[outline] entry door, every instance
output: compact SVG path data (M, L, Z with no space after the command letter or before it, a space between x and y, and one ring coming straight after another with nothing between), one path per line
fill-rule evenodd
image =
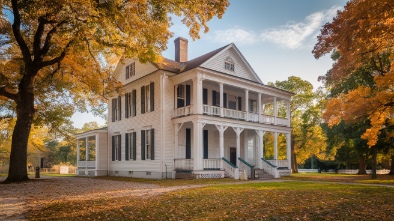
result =
M235 167L236 165L237 160L236 157L236 148L232 147L230 147L230 161Z

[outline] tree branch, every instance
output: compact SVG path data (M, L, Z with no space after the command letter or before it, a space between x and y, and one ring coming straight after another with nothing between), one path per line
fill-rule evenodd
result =
M67 45L65 47L62 53L57 57L51 60L45 61L40 63L39 68L40 69L44 67L52 65L58 63L62 61L66 54L66 52L69 47L73 41L72 39L71 41L69 41Z
M2 96L12 100L17 101L17 94L11 93L7 91L5 86L0 86L0 96Z
M22 53L25 64L27 65L32 63L30 51L25 41L24 40L20 30L21 21L21 17L20 17L18 5L17 0L11 0L14 17L14 23L12 24L12 28L14 36L19 46Z
M34 37L33 48L34 60L39 59L40 59L40 52L41 38L44 32L45 24L46 24L45 20L42 16L38 18L39 24L37 28L37 29L36 33Z
M40 53L40 55L45 55L48 51L50 47L50 41L54 33L56 32L57 28L66 23L65 19L64 21L62 21L52 28L48 33L46 37L44 45Z

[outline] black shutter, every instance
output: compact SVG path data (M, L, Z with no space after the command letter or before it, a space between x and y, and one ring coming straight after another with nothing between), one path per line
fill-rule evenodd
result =
M186 159L191 159L191 130L190 128L186 128Z
M118 120L121 120L121 96L118 96L118 103L119 113Z
M208 159L208 130L203 130L203 157L204 159Z
M118 150L119 148L118 153L118 160L121 161L121 135L118 135L118 141L119 147Z
M150 111L153 112L154 110L154 82L151 82L150 85Z
M223 107L226 108L227 108L227 93L223 93Z
M136 90L133 90L132 93L132 97L133 111L133 116L132 114L133 117L136 116L136 105L137 107L136 102Z
M190 104L190 85L186 85L186 106L189 106Z
M145 130L141 130L141 160L145 160Z
M154 129L151 129L151 160L154 160L154 151L155 153L154 148L155 150L154 145L155 147L154 142Z
M129 160L129 147L130 149L129 138L130 134L128 133L126 133L125 136L125 159L126 161Z
M112 161L115 161L115 136L112 136Z
M144 114L145 112L145 86L142 86L141 89L141 114Z
M133 160L136 160L136 132L133 132L133 145L132 143L133 147L132 146L133 149Z
M242 111L242 98L240 97L238 97L238 110L241 111Z
M115 120L115 114L117 103L116 98L115 98L113 99L112 100L112 122L115 122L116 118Z
M203 88L203 104L207 105L208 103L208 90L205 88Z
M126 93L125 96L125 118L128 118L129 116L129 103L130 93Z
M216 106L216 91L213 90L212 93L212 106Z

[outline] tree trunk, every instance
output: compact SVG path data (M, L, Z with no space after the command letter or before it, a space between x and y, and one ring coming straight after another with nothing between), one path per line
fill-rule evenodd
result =
M372 150L372 164L371 179L377 179L376 168L377 170L377 147L373 146L371 152Z
M366 174L367 174L366 171L366 159L364 155L365 154L359 153L358 159L359 169L357 174L359 175Z
M298 173L298 168L296 158L295 150L294 145L295 143L292 135L291 142L291 165L292 173Z
M17 118L15 126L13 131L11 149L9 170L7 179L5 181L6 183L13 182L26 181L28 180L27 163L27 150L28 140L33 119L35 113L34 106L34 94L31 86L34 81L31 78L25 77L21 82L19 86L18 100L16 108Z
M389 175L394 175L394 154L392 155L391 156L391 166Z

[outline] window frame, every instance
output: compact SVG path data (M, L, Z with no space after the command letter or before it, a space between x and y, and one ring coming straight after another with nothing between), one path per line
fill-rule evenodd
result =
M126 80L130 78L135 76L135 62L133 62L128 65L126 65L125 70L125 74Z
M235 69L235 65L232 59L230 58L226 58L224 62L224 66L225 70L234 71Z

